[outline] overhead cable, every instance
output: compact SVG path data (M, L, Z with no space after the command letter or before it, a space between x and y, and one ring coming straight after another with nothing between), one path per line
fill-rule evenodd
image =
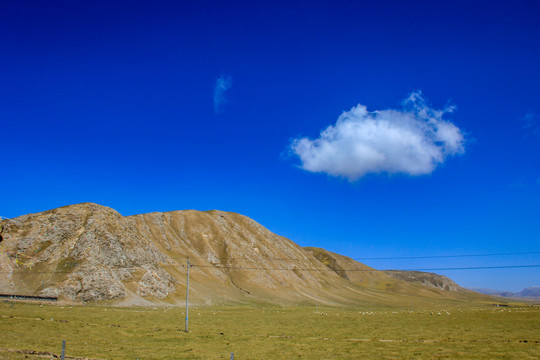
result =
M535 268L540 267L540 264L512 265L490 266L453 267L439 268L417 268L385 270L369 269L342 269L320 268L277 268L255 267L245 267L225 266L205 265L191 264L190 267L201 268L208 268L229 270L266 271L303 271L326 272L370 272L393 271L441 271L464 270L502 269L523 268ZM0 273L16 273L24 271L41 274L62 273L72 273L69 271L59 271L55 270L47 271L38 271L13 269L12 271L1 270ZM122 270L148 270L146 269L132 267L127 268L103 268L103 270L117 271ZM187 265L180 265L176 268L185 268Z

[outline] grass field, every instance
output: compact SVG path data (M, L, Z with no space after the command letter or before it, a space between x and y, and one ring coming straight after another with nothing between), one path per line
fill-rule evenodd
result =
M4 301L0 305L0 321L2 332L0 339L0 359L49 359L61 353L62 339L66 340L66 358L121 359L229 359L232 351L235 359L485 359L540 359L540 308L536 306L492 307L452 307L424 309L374 308L319 308L303 306L279 307L246 306L196 307L190 309L189 333L184 332L184 313L182 308L121 308L98 306L74 306L44 305Z

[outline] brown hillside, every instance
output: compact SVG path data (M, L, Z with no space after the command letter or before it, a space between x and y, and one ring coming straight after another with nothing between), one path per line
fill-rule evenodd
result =
M320 249L310 248L303 249L293 242L271 232L251 219L238 214L219 211L176 211L164 213L153 213L124 217L112 209L92 203L83 203L0 221L4 228L0 245L0 292L36 295L56 296L75 301L93 301L108 300L119 304L184 303L188 257L190 262L190 297L195 303L250 302L352 304L370 303L391 304L411 302L410 297L437 300L449 298L456 299L468 299L471 295L458 292L450 292L398 279L359 263L349 258Z
M452 291L466 291L466 289L462 288L452 280L445 276L433 273L417 271L388 270L387 270L382 271L386 274L396 278L402 280L415 283L419 283L426 286L430 286L438 289Z

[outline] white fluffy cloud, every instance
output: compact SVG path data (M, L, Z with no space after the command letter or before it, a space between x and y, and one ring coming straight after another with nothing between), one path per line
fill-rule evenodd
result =
M450 122L442 119L444 115L453 111L454 107L448 107L442 110L435 110L427 104L420 91L411 94L403 103L402 109L398 110L389 109L369 112L364 105L359 104L340 115L335 125L327 127L317 139L302 138L294 139L291 145L291 151L301 159L301 167L307 171L325 173L354 181L368 173L403 173L411 175L421 175L430 173L449 156L464 152L464 137L460 129Z
M223 113L223 108L227 101L225 97L225 93L232 85L232 79L230 76L226 76L222 75L215 82L213 99L214 105L214 110L215 114Z

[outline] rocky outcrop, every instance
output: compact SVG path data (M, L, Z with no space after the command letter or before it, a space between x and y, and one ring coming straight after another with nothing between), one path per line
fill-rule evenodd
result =
M125 217L113 209L90 203L83 203L1 221L3 240L0 244L0 270L6 275L0 278L0 292L54 296L74 301L123 301L127 303L155 302L180 303L184 301L187 280L188 258L190 265L190 298L199 303L262 301L283 302L356 303L365 299L385 299L385 294L394 293L413 295L422 291L420 285L411 283L408 277L396 279L396 274L387 274L368 267L344 256L315 248L302 248L290 240L273 233L253 220L238 214L219 211L179 211L143 214ZM441 289L460 288L448 279L438 283L432 278L422 283ZM426 296L445 296L441 293L430 292Z
M166 262L167 258L148 240L140 236L133 225L113 209L90 203L64 207L36 214L25 215L15 219L3 221L5 241L0 244L3 250L0 262L4 271L9 270L6 277L12 288L23 286L44 295L63 296L72 300L95 301L123 298L127 295L126 281L133 279L135 270L146 266L150 268L159 263ZM174 285L158 282L151 291L143 290L145 294L169 293ZM34 274L37 279L27 279ZM146 281L141 286L146 286Z
M442 290L455 292L465 290L457 284L446 276L440 275L433 273L417 271L388 270L387 270L383 272L397 279L403 280L408 282L419 283L425 286L431 287Z
M162 269L148 269L141 279L138 283L138 294L143 297L150 296L154 296L161 299L166 298L169 294L174 293L175 289L174 283L176 283L176 281L172 276Z

